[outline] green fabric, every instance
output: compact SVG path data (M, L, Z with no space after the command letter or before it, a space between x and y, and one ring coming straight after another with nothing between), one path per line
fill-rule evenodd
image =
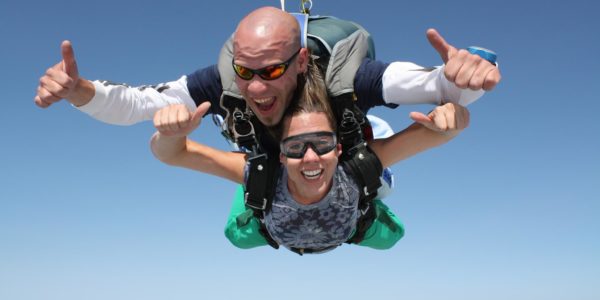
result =
M397 243L404 235L404 227L398 217L393 214L385 204L381 200L377 199L373 202L377 216L370 228L368 229L362 242L358 243L358 245L382 250L389 249Z
M261 246L268 245L267 240L259 233L260 225L259 220L249 214L244 204L244 197L243 186L238 186L225 230L225 235L234 246L244 249L248 249ZM381 200L374 200L374 207L376 210L377 218L366 232L364 240L357 245L381 250L388 249L395 245L404 235L404 227L400 220L397 218Z
M228 219L225 230L225 235L234 246L244 249L248 249L261 246L268 245L267 241L261 234L259 230L260 226L259 220L252 216L249 219L243 220L243 216L247 216L245 213L247 210L244 203L244 195L243 186L238 186L231 210ZM240 220L240 226L238 226L238 216L242 217ZM247 223L244 226L243 223Z

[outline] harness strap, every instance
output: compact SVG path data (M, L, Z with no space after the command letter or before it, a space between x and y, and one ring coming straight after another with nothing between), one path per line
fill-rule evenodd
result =
M270 210L272 201L279 175L279 161L274 158L270 159L267 154L263 153L252 156L248 159L249 169L248 176L245 187L245 205L261 213L258 217L262 217L262 213Z
M372 224L376 217L375 211L372 207L372 201L377 195L377 191L381 184L380 177L383 170L381 163L373 151L367 146L366 141L373 138L372 129L368 120L364 115L354 104L354 96L351 92L332 98L333 108L340 125L338 129L339 140L342 145L342 155L341 160L345 169L356 181L360 189L360 197L358 207L361 214L357 223L356 234L346 242L351 243L358 243L363 240L365 233Z
M264 223L264 216L271 208L272 202L275 192L280 170L279 165L279 161L273 158L269 159L265 153L253 156L248 159L249 167L247 182L246 181L244 198L246 207L252 210L254 215L260 222L261 226L259 230L262 235L273 248L278 249L279 245L269 234Z
M289 250L298 254L302 256L304 254L310 254L323 253L329 251L338 247L340 245L333 245L326 247L317 249L307 248L297 248L293 247L289 248Z
M358 205L360 216L357 222L357 227L354 236L347 241L347 243L360 243L364 238L364 236L374 221L377 215L372 204L377 195L377 190L381 185L379 178L383 169L381 163L377 157L368 146L361 144L352 159L344 162L344 167L352 176L357 182L360 187L362 187Z
M246 206L255 210L266 211L270 208L270 200L267 196L268 192L266 187L269 182L268 165L267 167L268 159L267 155L263 153L253 156L248 159L249 169L248 176L245 187L244 201Z

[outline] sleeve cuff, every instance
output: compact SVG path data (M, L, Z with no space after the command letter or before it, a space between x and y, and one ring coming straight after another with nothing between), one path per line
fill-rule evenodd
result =
M91 115L102 110L107 98L107 94L106 87L100 82L96 80L91 82L94 85L95 93L93 98L86 104L81 106L77 106L73 105L72 106L81 111L87 114Z

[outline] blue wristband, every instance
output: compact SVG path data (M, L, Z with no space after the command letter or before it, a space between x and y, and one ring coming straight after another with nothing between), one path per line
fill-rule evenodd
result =
M494 65L496 65L496 61L497 57L496 53L488 49L483 48L474 46L472 46L467 48L468 51L472 54L478 55L479 56L488 61Z

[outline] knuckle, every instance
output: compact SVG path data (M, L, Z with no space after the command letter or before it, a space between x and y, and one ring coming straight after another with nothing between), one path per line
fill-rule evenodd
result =
M450 82L454 82L456 79L456 72L450 68L448 67L446 67L444 71L444 75Z
M469 53L466 49L460 49L459 51L458 49L457 56L458 56L463 59L469 56L470 55L470 51Z
M467 58L469 62L473 63L474 64L478 64L482 62L484 60L478 55L469 53Z
M479 90L484 86L482 82L478 81L471 81L469 84L469 89L474 90L474 91Z
M468 87L468 84L463 80L459 78L460 79L456 79L455 82L454 82L457 87L461 89L464 89Z

